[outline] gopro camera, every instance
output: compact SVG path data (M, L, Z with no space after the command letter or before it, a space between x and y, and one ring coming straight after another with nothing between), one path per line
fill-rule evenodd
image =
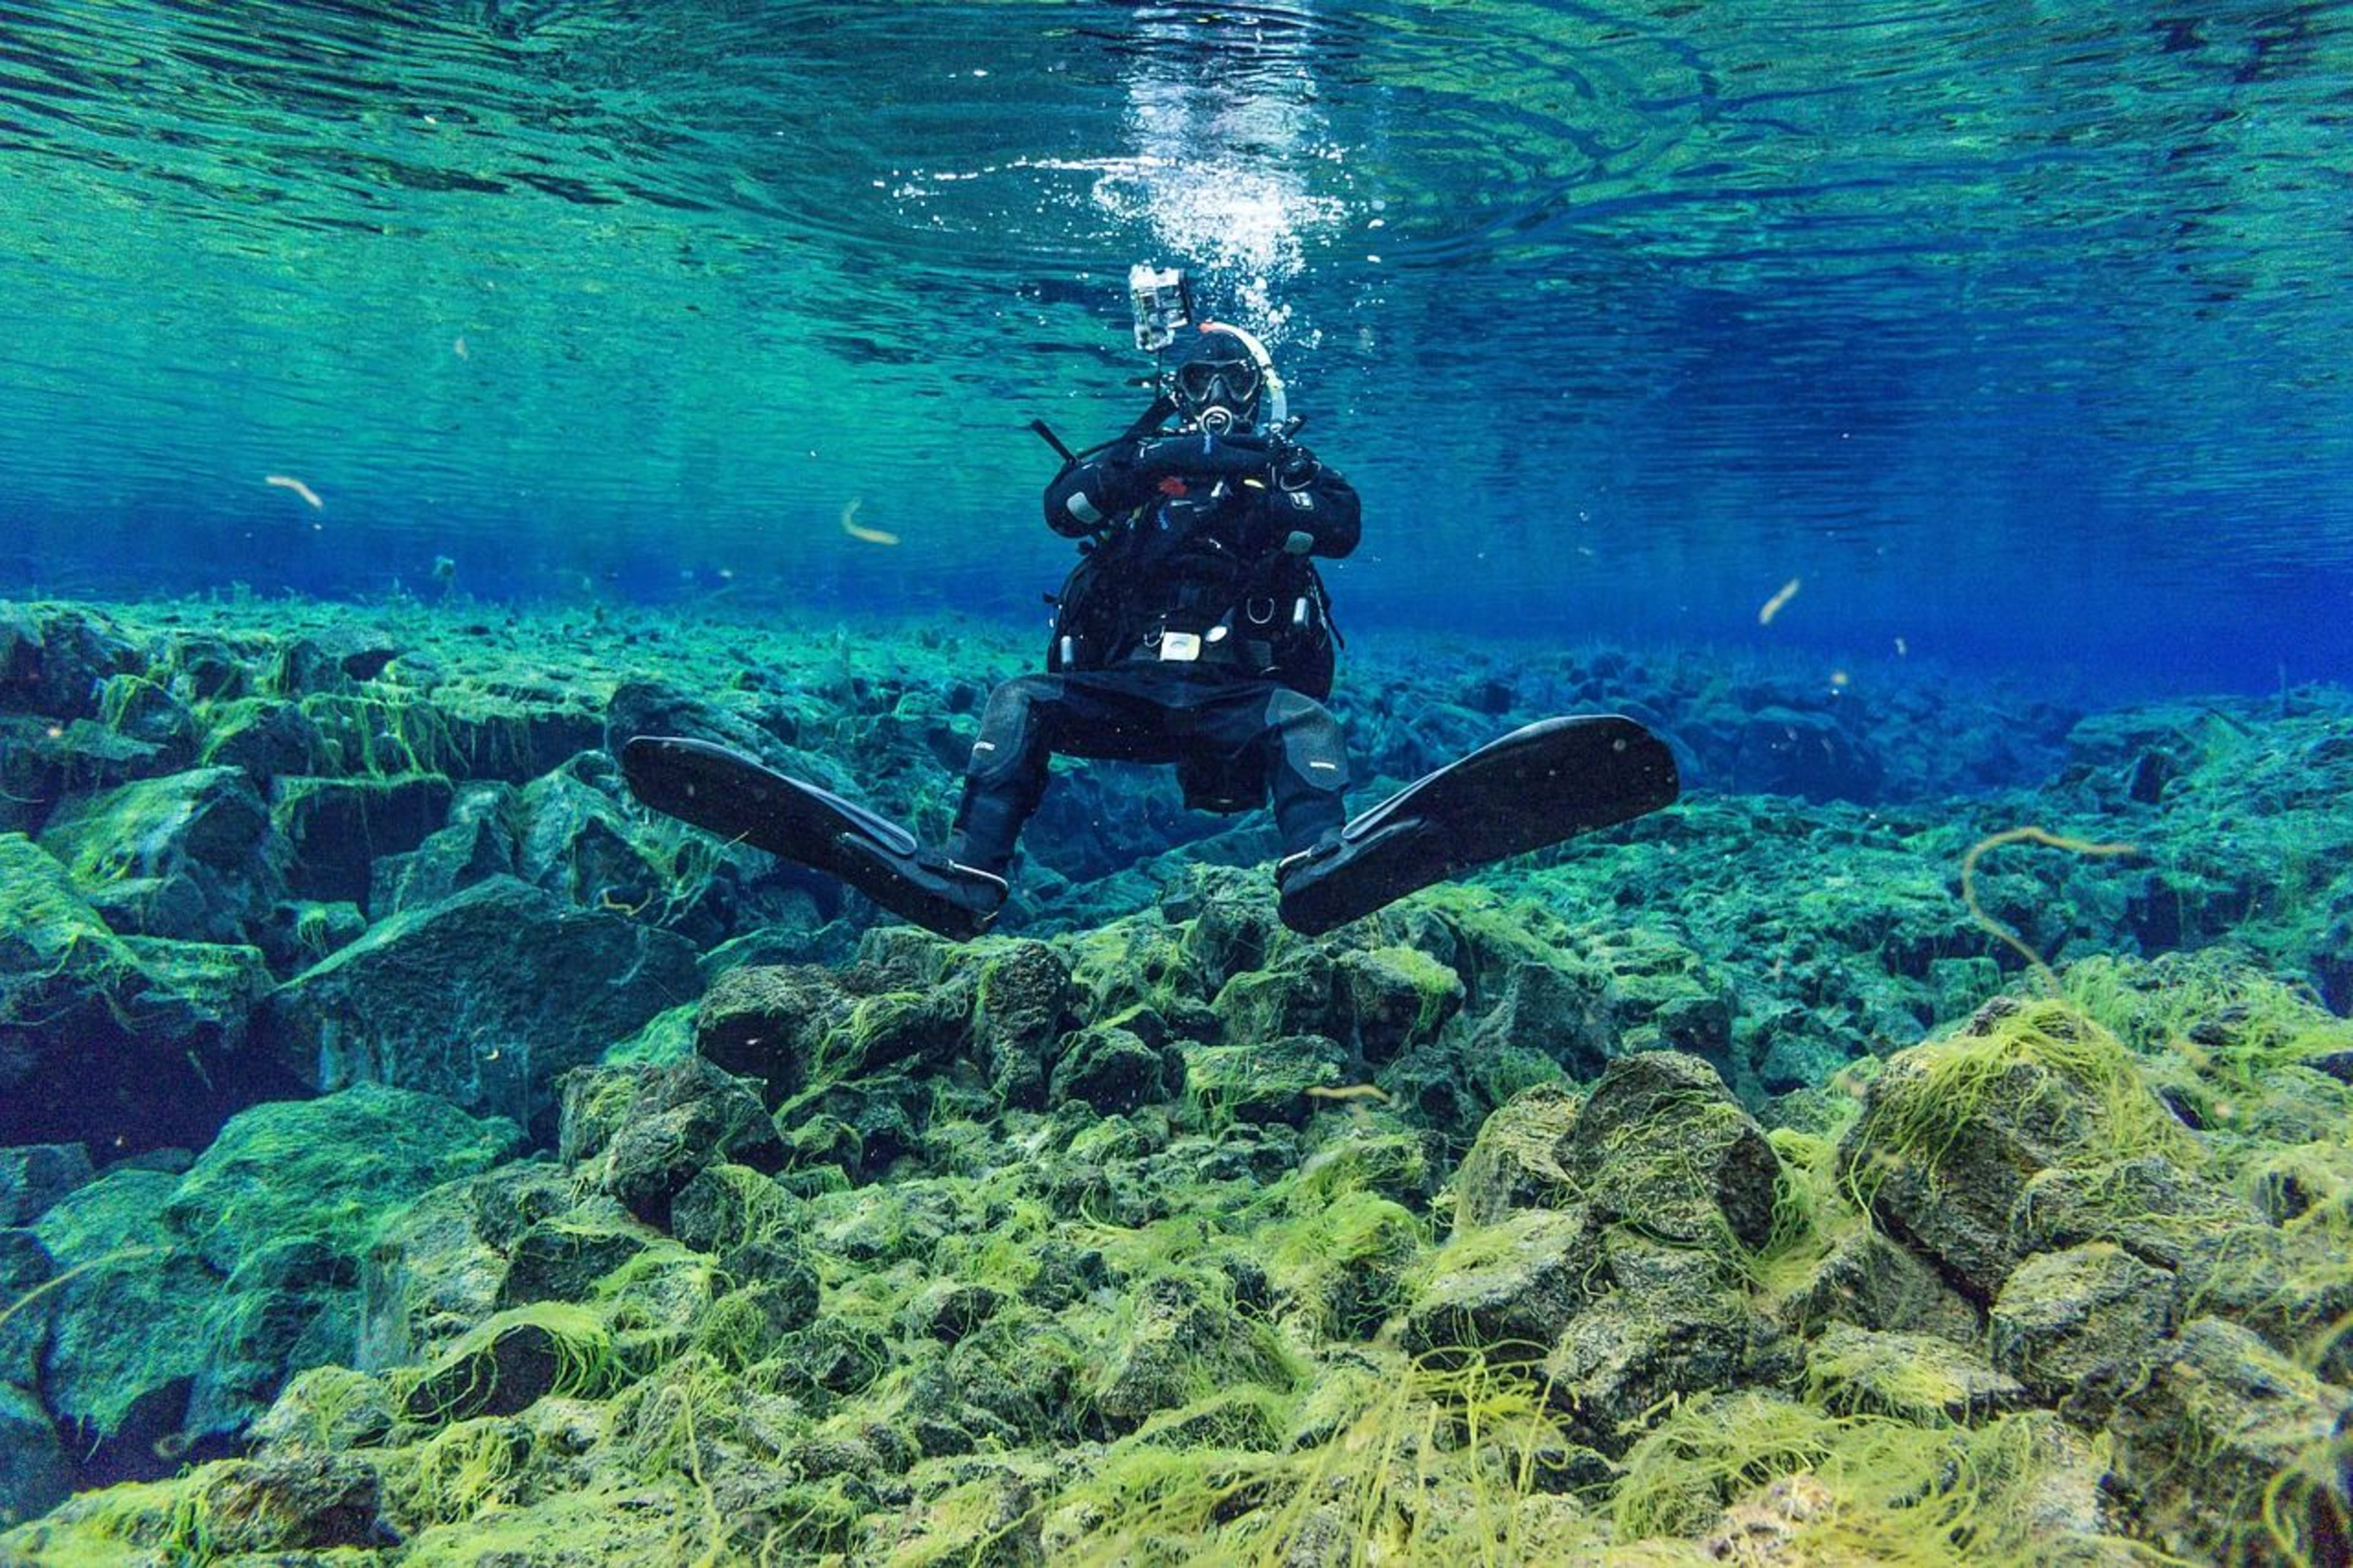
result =
M1156 353L1174 343L1177 331L1192 323L1192 306L1187 277L1182 268L1156 268L1147 264L1136 264L1130 268L1129 288L1135 342L1139 350Z

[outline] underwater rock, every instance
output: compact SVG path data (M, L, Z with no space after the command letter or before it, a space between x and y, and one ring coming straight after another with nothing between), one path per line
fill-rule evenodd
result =
M1560 1414L1571 1436L1608 1457L1622 1455L1630 1441L1627 1415L1656 1408L1665 1400L1757 1384L1782 1384L1794 1371L1793 1352L1749 1303L1737 1265L1716 1251L1661 1243L1621 1225L1600 1233L1601 1264L1591 1284L1609 1286L1576 1312L1541 1363L1547 1404Z
M0 638L0 706L63 720L96 717L99 694L108 678L139 672L147 663L136 646L108 616L73 607L45 604L12 611Z
M2241 1542L2271 1541L2258 1521L2275 1478L2297 1480L2283 1501L2318 1496L2316 1518L2332 1512L2341 1532L2347 1504L2327 1502L2328 1490L2343 1482L2327 1472L2344 1412L2353 1405L2353 1390L2323 1383L2245 1329L2209 1317L2187 1322L2174 1339L2150 1347L2152 1364L2146 1379L2125 1393L2106 1426L2115 1442L2114 1468L2156 1542L2169 1551L2194 1561L2233 1561Z
M1546 1083L1525 1088L1485 1118L1453 1178L1454 1224L1458 1231L1496 1224L1514 1209L1548 1208L1573 1210L1578 1206L1578 1190L1560 1163L1559 1150L1574 1126L1582 1097L1561 1085Z
M49 1325L38 1384L43 1400L75 1450L101 1462L100 1473L127 1462L135 1475L143 1454L149 1474L165 1468L153 1457L155 1445L181 1442L195 1383L209 1373L209 1326L227 1305L222 1278L190 1251L174 1246L163 1220L177 1178L156 1171L113 1172L61 1200L33 1227L64 1281L45 1298Z
M2113 1243L2161 1269L2176 1270L2220 1235L2264 1226L2264 1217L2250 1205L2159 1155L2144 1155L2102 1166L2045 1169L2025 1182L2016 1219L2016 1239L2023 1249L2053 1252L2090 1243Z
M312 965L363 937L367 930L367 918L355 904L289 900L274 907L269 921L253 933L272 973L296 972Z
M1049 1073L1057 1070L1054 1058L1063 1034L1074 1022L1071 965L1047 943L1021 940L984 960L977 978L972 1021L972 1048L1001 1105L1035 1109L1047 1103Z
M246 1097L295 1091L293 1081L243 1049L248 1011L266 978L255 949L116 936L75 890L64 867L20 836L0 835L0 1142L71 1141L131 1152L174 1143L204 1143Z
M249 1425L246 1435L257 1458L278 1459L376 1447L391 1436L396 1417L390 1393L381 1379L339 1364L311 1368L292 1376L269 1408Z
M670 1225L671 1200L707 1167L728 1163L772 1172L782 1167L786 1152L759 1096L741 1081L698 1055L659 1068L582 1069L565 1078L558 1158L594 1190L608 1194L638 1218L665 1230Z
M1202 1119L1213 1126L1226 1121L1303 1123L1324 1102L1318 1092L1338 1089L1345 1082L1350 1053L1330 1037L1310 1034L1219 1046L1187 1044L1181 1047L1186 1099Z
M1929 1266L1907 1249L1865 1225L1846 1230L1778 1303L1778 1321L1786 1331L1802 1334L1836 1319L1872 1331L1931 1335L1957 1343L1973 1343L1981 1332L1980 1314Z
M660 1236L610 1199L592 1198L558 1215L538 1221L523 1231L508 1249L506 1271L496 1299L501 1309L539 1301L586 1301L593 1296L599 1282L658 1243Z
M374 1081L427 1090L475 1113L505 1115L543 1135L553 1130L554 1080L701 988L691 946L681 939L608 913L571 910L549 895L508 877L493 877L428 908L396 915L269 994L256 1018L256 1039L282 1063L321 1090Z
M609 901L637 907L657 893L662 880L634 843L638 822L630 809L599 785L596 775L612 772L609 763L597 754L585 754L525 785L515 799L521 831L516 858L519 876L575 904L594 908Z
M151 1172L112 1173L58 1203L36 1227L60 1271L83 1270L54 1292L41 1385L58 1417L107 1447L107 1463L138 1465L140 1449L235 1432L269 1404L290 1372L351 1356L358 1312L359 1257L381 1209L507 1156L517 1139L512 1127L478 1122L431 1097L369 1087L318 1100L267 1104L237 1116L183 1177Z
M1254 1384L1282 1394L1293 1388L1298 1373L1270 1326L1236 1308L1230 1285L1213 1276L1167 1273L1131 1286L1132 1316L1104 1348L1108 1360L1083 1385L1082 1395L1091 1418L1107 1434L1133 1433L1155 1414L1186 1406L1201 1389Z
M1583 1079L1598 1075L1616 1050L1606 976L1594 967L1528 959L1512 964L1499 1001L1478 1023L1468 1048L1483 1056L1520 1051L1557 1063L1573 1077Z
M2096 1425L2107 1415L2119 1394L2138 1380L2171 1327L2174 1279L2113 1244L2094 1243L2028 1257L2010 1274L1989 1312L1994 1364L2022 1380L2039 1401L2085 1425Z
M2098 1168L2129 1158L2188 1150L2187 1132L2148 1089L2119 1044L2068 1004L2001 997L1989 1004L1954 1033L1892 1058L1866 1091L1864 1113L1840 1143L1837 1170L1852 1189L1867 1194L1874 1218L1934 1259L1976 1301L1990 1302L2025 1254L2026 1242L2014 1226L2021 1200L2038 1173L2059 1167Z
M664 682L634 679L618 684L608 701L604 718L603 750L616 756L628 739L643 735L671 736L712 742L746 754L772 768L790 773L796 772L795 735L777 733L714 703Z
M94 1494L69 1501L47 1518L11 1532L0 1549L15 1548L32 1561L168 1562L202 1558L242 1562L310 1560L311 1553L386 1546L395 1538L379 1523L376 1468L356 1456L334 1455L277 1460L224 1460L202 1466L172 1485L129 1495Z
M31 1393L9 1382L0 1380L0 1529L45 1514L70 1496L73 1469L47 1411Z
M614 1354L611 1332L600 1314L586 1307L542 1303L501 1312L470 1331L408 1383L400 1406L403 1418L431 1429L486 1416L515 1415L547 1396L593 1398L614 1392L625 1375Z
M748 1166L722 1163L704 1167L672 1198L670 1233L685 1247L721 1258L751 1242L797 1233L806 1221L802 1204L768 1174Z
M385 1215L361 1265L361 1313L352 1361L361 1371L379 1371L433 1357L494 1314L508 1269L508 1252L532 1226L568 1212L577 1199L571 1174L542 1163L522 1163L434 1188Z
M245 776L233 768L216 767L170 774L64 803L52 816L41 837L41 845L69 868L78 889L121 932L230 943L243 940L246 927L284 894L288 847L274 837L268 810Z
M303 899L360 902L369 898L377 858L412 851L447 818L455 793L449 781L438 773L413 773L377 778L279 777L272 784L271 819L293 847L287 885Z
M1557 1147L1556 1157L1565 1180L1606 1220L1623 1219L1668 1240L1713 1247L1761 1247L1771 1232L1780 1164L1761 1127L1736 1104L1714 1068L1694 1058L1669 1051L1649 1051L1611 1063L1592 1089Z
M1516 1211L1492 1226L1459 1233L1426 1264L1408 1310L1403 1342L1409 1351L1446 1363L1482 1354L1493 1364L1539 1362L1557 1343L1564 1330L1589 1302L1599 1256L1589 1214L1581 1207Z
M1749 794L1796 795L1817 801L1844 798L1866 802L1875 796L1886 771L1876 751L1826 713L1768 706L1747 716L1740 725L1731 758L1730 786Z
M1462 1008L1467 991L1461 977L1447 966L1415 947L1391 946L1344 952L1336 960L1340 1037L1352 1040L1365 1062L1377 1066L1414 1045L1432 1043Z
M432 905L490 878L516 871L517 843L512 820L516 793L503 783L473 783L459 788L451 800L445 823L427 836L413 851L377 856L373 862L367 908L376 919Z
M1167 1097L1171 1080L1182 1081L1182 1071L1171 1074L1167 1058L1129 1029L1092 1025L1064 1037L1046 1097L1055 1105L1075 1100L1104 1114L1122 1114Z
M46 1288L56 1273L53 1260L35 1232L25 1228L0 1228L0 1304L8 1316L0 1321L0 1382L29 1388L37 1385L39 1360L46 1340L52 1298Z
M209 727L201 752L206 765L233 767L242 771L257 788L266 788L278 777L318 774L324 768L327 754L324 739L318 727L298 704L287 700L253 700L242 703Z
M79 1142L24 1145L0 1148L0 1228L29 1225L62 1197L90 1182L94 1173L86 1146Z
M1832 1411L1887 1414L1927 1426L1947 1421L1971 1424L2027 1403L2029 1387L1967 1345L1932 1334L1870 1330L1841 1322L1831 1322L1806 1349L1805 1375L1809 1391Z
M704 995L695 1016L696 1052L728 1073L762 1083L764 1099L773 1107L801 1088L820 1041L849 1016L853 1002L828 970L819 965L746 965L720 975Z
M169 689L140 674L110 676L100 685L97 704L103 724L116 734L138 745L151 748L161 768L185 768L195 752L197 722L188 705Z
M1211 1005L1221 1024L1225 1039L1247 1044L1308 1033L1338 1039L1350 1033L1341 1012L1334 962L1324 952L1302 946L1294 949L1272 967L1240 972L1218 988Z

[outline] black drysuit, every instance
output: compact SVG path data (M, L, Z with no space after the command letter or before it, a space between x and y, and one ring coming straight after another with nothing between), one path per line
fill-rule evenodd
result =
M1359 540L1360 502L1347 480L1298 447L1271 446L1261 438L1198 433L1123 441L1092 460L1067 465L1044 492L1046 522L1073 538L1121 530L1120 625L1103 645L1072 652L1059 673L1019 676L991 694L971 756L949 858L1001 877L1009 866L1017 837L1045 792L1050 754L1177 763L1189 803L1236 811L1263 801L1269 787L1284 854L1306 849L1342 827L1346 765L1340 724L1318 700L1276 679L1268 634L1298 607L1252 595L1282 555L1346 556Z

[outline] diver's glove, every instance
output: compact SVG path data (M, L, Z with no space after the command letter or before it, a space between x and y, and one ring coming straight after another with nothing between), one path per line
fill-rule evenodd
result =
M1232 478L1262 475L1269 470L1271 446L1266 437L1251 434L1189 432L1140 443L1134 458L1135 468L1152 480L1166 478Z
M1322 473L1322 465L1309 447L1296 443L1283 443L1275 447L1271 457L1271 472L1277 487L1285 490L1302 490L1312 485Z

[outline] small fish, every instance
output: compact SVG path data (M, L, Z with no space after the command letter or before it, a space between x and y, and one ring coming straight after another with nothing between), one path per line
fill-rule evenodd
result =
M883 545L896 545L901 542L897 533L860 525L854 521L863 498L853 498L843 509L839 520L842 531L852 538L867 542Z
M265 481L268 485L291 489L313 510L322 510L323 503L319 496L301 479L290 476L273 474L265 476Z
M1376 1100L1385 1104L1392 1103L1389 1094L1376 1084L1361 1083L1342 1087L1310 1086L1303 1091L1308 1097L1324 1100L1348 1101Z
M1802 580L1794 576L1766 602L1758 612L1758 625L1768 626L1779 612L1799 591Z

